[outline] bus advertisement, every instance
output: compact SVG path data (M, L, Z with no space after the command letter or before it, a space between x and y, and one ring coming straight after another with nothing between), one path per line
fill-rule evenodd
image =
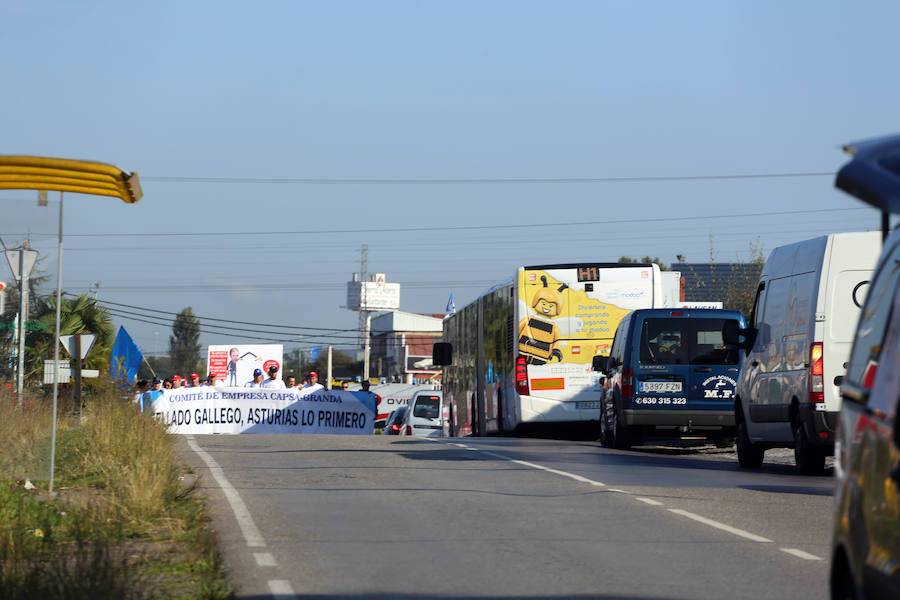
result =
M591 368L593 355L607 355L619 322L630 310L663 306L663 279L656 264L586 263L521 267L512 279L489 290L468 305L445 319L442 341L435 345L434 363L443 367L445 435L464 435L514 431L520 424L599 421L599 380Z

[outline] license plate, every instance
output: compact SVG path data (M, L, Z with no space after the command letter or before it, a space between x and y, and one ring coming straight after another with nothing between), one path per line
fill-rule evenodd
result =
M643 392L660 393L677 393L682 392L682 382L678 381L648 381L646 382L639 382L639 391Z
M599 401L580 401L576 403L576 409L600 409L603 404Z

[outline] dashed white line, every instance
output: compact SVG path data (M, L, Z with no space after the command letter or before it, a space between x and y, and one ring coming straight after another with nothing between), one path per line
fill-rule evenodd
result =
M258 566L263 567L276 567L277 563L273 555L269 553L254 553L254 557L256 561Z
M663 504L664 503L649 498L639 497L635 497L635 500L637 500L646 504L653 506L662 506Z
M681 515L707 525L749 540L762 543L772 543L772 540L725 524L681 509L667 509L672 513Z
M817 556L803 551L798 549L790 548L780 548L780 550L784 552L800 558L805 560L814 561L821 561L825 559Z
M483 453L496 458L531 468L551 473L572 479L579 482L586 483L597 486L605 486L605 484L579 475L547 467L537 464L519 460L500 454L482 450ZM475 448L470 449L477 450Z
M272 595L279 600L285 599L296 598L295 593L289 581L285 580L268 580L268 586Z
M211 474L222 490L233 511L248 547L266 547L265 541L253 520L250 512L237 491L229 482L222 469L210 455L200 448L192 436L187 436L187 443L207 465Z

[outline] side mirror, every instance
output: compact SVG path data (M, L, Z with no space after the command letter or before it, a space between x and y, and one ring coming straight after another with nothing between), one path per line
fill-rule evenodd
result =
M447 366L452 365L452 344L445 342L436 342L433 346L433 352L432 361L435 366Z
M751 328L744 329L738 327L738 322L732 319L728 319L723 322L722 333L723 341L728 345L736 346L745 350L749 350L751 346L750 340Z
M592 370L596 372L605 373L608 371L610 358L606 356L595 355L592 360Z

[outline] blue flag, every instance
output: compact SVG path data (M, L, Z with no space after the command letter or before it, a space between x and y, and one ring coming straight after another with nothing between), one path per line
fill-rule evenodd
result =
M455 307L454 296L452 292L451 293L447 304L446 311L446 312L451 313L455 313Z
M321 350L321 346L315 345L310 347L308 359L309 362L313 362L317 359L319 355Z
M120 326L111 354L110 365L110 376L115 379L120 379L125 378L128 383L132 384L136 378L137 372L143 359L143 353L127 332L123 326Z

